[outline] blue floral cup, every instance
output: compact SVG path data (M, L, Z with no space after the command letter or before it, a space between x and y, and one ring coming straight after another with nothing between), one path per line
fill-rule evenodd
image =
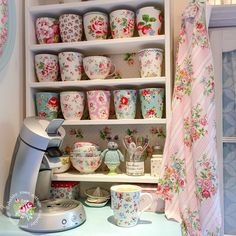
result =
M141 110L143 118L145 119L162 118L163 114L164 96L164 88L145 88L140 90L139 89L139 93L141 102Z
M53 119L57 118L59 109L59 95L58 93L48 92L37 92L35 96L36 107L37 113L36 111L37 116L42 117Z
M137 92L136 90L115 90L113 91L114 99L115 111L117 119L135 119L136 111Z

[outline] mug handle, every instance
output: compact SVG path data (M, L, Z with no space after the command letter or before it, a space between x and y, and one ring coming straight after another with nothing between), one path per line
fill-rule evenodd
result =
M141 193L140 199L144 196L148 196L150 199L149 204L147 206L140 210L139 216L139 218L141 214L145 211L151 206L153 202L153 198L151 194L149 193Z
M113 66L113 71L110 71L107 77L108 79L113 76L116 72L116 68L115 64L112 63L111 66L111 70Z

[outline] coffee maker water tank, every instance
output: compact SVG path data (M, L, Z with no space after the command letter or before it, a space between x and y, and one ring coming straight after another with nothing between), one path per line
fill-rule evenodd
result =
M13 170L10 177L11 181L10 185L9 204L8 214L10 217L17 218L16 212L14 210L12 202L20 195L24 195L24 199L34 203L35 191L39 170L43 159L48 149L51 152L57 152L62 142L65 135L65 130L61 126L64 120L62 119L57 119L51 120L34 117L29 117L24 120L17 142L13 156L12 161L14 161L13 166Z

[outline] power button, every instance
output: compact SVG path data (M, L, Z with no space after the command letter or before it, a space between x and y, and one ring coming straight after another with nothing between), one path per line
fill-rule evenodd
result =
M63 218L62 223L64 226L67 222L67 220L65 219L64 220Z

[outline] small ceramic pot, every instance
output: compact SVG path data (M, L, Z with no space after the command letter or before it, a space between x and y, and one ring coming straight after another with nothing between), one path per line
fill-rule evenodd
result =
M39 44L43 44L58 43L60 40L59 21L55 18L47 17L41 17L36 19L36 37L38 41Z
M87 12L83 17L84 30L85 34L87 40L94 40L105 39L107 38L108 28L108 17L105 13L101 12Z
M104 79L109 75L111 68L112 64L111 63L111 59L107 57L101 56L88 56L83 59L83 64L84 70L87 75L91 80L96 79Z
M75 52L62 52L58 54L61 76L62 81L75 81L80 80L82 75L83 69L83 56L81 53Z
M74 42L81 41L83 32L82 19L83 18L79 15L73 14L64 14L59 17L60 35L61 33L62 42Z
M162 68L163 54L163 50L158 48L151 48L147 49L144 49L138 52L138 56L140 64L140 69L141 67L140 73L142 78L147 77L160 77L161 75Z
M145 119L162 118L163 114L164 98L164 88L147 88L139 90L139 92L141 103L141 109L143 118Z
M63 173L67 171L67 169L68 171L71 165L70 160L70 158L68 154L67 156L63 156L59 157L61 164L61 166L56 168L53 168L53 173Z
M115 111L117 119L135 119L136 112L136 108L137 94L136 90L115 90L113 91L114 99Z
M87 94L88 105L90 118L92 120L104 120L109 118L110 106L110 91L96 90L92 91L88 91Z
M162 20L161 11L152 6L148 7L144 7L137 10L136 15L136 20L139 36L146 36L159 35L161 34L161 30Z
M36 107L37 113L36 111L37 116L42 117L53 119L57 118L59 109L59 95L58 93L48 92L39 92L37 93L36 94L35 100L36 102Z
M35 69L37 77L40 83L41 82L48 82L57 81L58 79L59 71L58 58L56 55L48 54L37 54L39 55L35 55Z
M66 120L80 120L82 117L84 109L85 103L85 96L84 92L72 91L66 91L60 93L60 100L61 108L63 115Z
M111 33L113 38L122 38L133 37L135 25L135 13L132 11L124 9L120 9L122 10L116 10L110 13L110 23Z

